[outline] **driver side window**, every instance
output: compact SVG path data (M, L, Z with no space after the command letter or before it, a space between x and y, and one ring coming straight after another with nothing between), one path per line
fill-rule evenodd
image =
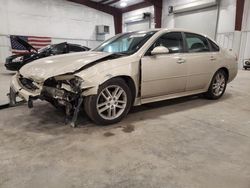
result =
M172 32L164 34L159 38L158 38L150 48L148 52L151 52L154 48L159 46L163 46L169 49L169 53L179 53L183 52L183 40L181 32Z

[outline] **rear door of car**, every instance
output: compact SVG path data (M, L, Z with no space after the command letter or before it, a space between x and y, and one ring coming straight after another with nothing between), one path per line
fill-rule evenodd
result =
M215 57L213 57L213 54L210 49L210 45L206 37L197 34L185 32L184 34L185 38L186 50L185 57L187 64L188 78L187 82L186 91L199 90L204 89L208 84L211 78L211 74L213 73L215 63L212 62L215 61Z

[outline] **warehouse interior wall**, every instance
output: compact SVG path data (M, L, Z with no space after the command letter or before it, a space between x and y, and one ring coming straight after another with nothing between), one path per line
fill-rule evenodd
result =
M84 45L92 48L98 45L101 42L96 40L96 25L108 25L110 28L110 34L106 35L105 38L109 38L115 34L113 16L88 7L64 0L40 0L42 1L34 0L0 0L0 15L1 19L0 30L0 63L3 64L5 58L11 54L9 35L41 36L46 37L52 37L52 43L57 43L65 41Z
M155 28L154 17L154 7L152 6L144 8L143 8L125 13L123 15L123 20L122 24L123 32L139 30L146 29L144 28L150 29ZM144 20L143 21L142 16L144 13L150 13L151 15L151 19L149 20ZM131 26L133 27L130 27Z
M240 52L239 59L240 63L243 63L244 60L249 59L250 59L250 0L245 0L245 3L243 15L242 28L241 35Z
M236 0L218 0L218 7L214 6L214 8L207 8L189 12L186 13L187 14L189 18L194 18L187 21L187 25L189 25L189 27L196 28L197 30L201 30L202 31L197 31L208 35L212 32L206 30L209 30L206 26L205 28L207 28L203 31L204 26L203 24L209 25L212 30L216 29L215 30L215 36L209 36L215 39L219 36L218 35L222 35L234 32L235 20L236 4ZM178 16L185 13L178 14L169 14L168 11L168 7L170 6L183 5L190 3L198 1L196 0L164 0L163 3L163 15L162 19L163 27L172 28L179 24L177 22L180 16ZM202 13L205 15L201 16L202 15L199 16L203 19L196 21L195 22L197 16ZM207 17L210 17L214 20L208 20ZM213 17L208 13L214 13Z

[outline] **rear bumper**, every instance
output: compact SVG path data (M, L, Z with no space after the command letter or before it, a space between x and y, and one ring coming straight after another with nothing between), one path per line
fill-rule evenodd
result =
M238 67L234 67L236 68L229 69L229 75L228 82L231 82L237 75L238 71Z

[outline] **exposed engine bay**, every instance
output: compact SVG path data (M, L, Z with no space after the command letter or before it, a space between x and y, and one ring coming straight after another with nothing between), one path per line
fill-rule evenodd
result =
M53 78L51 78L45 81L44 84L41 94L43 98L49 102L53 105L58 108L58 107L62 106L65 108L66 116L66 123L70 122L70 126L75 127L75 123L82 104L83 99L81 85L84 81L80 78L69 75L70 76L65 76ZM70 117L72 117L72 120L70 121Z
M28 91L34 93L41 93L38 95L30 96L28 100L28 107L31 108L33 107L33 101L38 99L47 101L57 108L61 108L65 110L66 116L66 123L70 123L71 126L74 127L76 122L79 111L83 101L82 91L81 87L84 81L80 78L70 74L71 75L65 75L53 77L48 79L44 82L42 86L37 83L31 79L25 78L21 75L18 76L18 81L20 85ZM11 99L11 95L14 101L13 94L9 94ZM15 98L18 93L14 95Z

